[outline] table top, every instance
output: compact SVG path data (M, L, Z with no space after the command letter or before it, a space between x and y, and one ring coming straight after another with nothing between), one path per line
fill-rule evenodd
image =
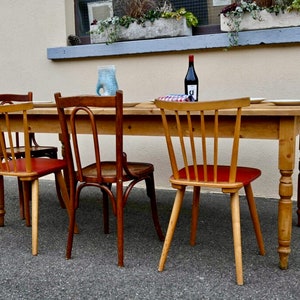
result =
M248 107L244 107L242 111L242 115L249 116L253 115L258 116L300 116L300 105L290 105L286 106L278 105L268 102L262 102L257 104L252 104ZM137 102L128 103L124 103L123 114L126 115L160 115L160 111L155 105L152 101L139 103ZM57 113L56 107L54 102L40 102L42 103L35 102L34 109L28 112L29 114L48 115L56 115ZM95 114L109 115L114 114L114 109L106 108L95 109ZM223 115L232 115L233 111L229 110L220 112Z

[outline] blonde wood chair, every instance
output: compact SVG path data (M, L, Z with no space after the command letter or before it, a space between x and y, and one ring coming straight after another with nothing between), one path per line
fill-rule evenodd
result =
M242 98L229 100L191 103L165 102L156 100L155 104L161 111L162 119L170 161L173 173L170 179L171 184L177 191L159 264L158 270L163 271L173 236L186 188L189 186L193 187L193 199L190 244L195 246L196 238L197 224L201 187L219 189L224 193L229 194L231 206L236 275L237 285L243 285L242 253L239 198L239 189L244 188L246 193L260 254L265 255L264 245L254 198L251 186L251 182L260 176L261 172L259 169L238 166L238 155L242 107L250 105L250 98ZM220 137L232 137L232 148L229 158L228 165L219 164L219 154L221 150ZM226 121L226 115L219 113L225 110L236 115L235 127L230 127ZM207 149L209 137L212 137L213 150ZM174 143L178 141L179 149L174 147ZM196 134L201 138L195 138Z
M164 241L164 237L159 222L156 201L155 187L154 182L154 167L151 163L141 162L128 162L126 153L123 152L123 92L118 90L115 96L94 96L94 95L62 97L60 93L54 94L60 122L65 155L68 164L71 210L71 225L69 229L69 237L67 249L67 258L71 258L73 239L73 227L75 223L75 212L78 207L80 194L83 188L91 186L98 187L101 191L103 195L103 211L104 233L109 233L109 205L108 201L110 200L113 212L117 220L118 252L118 266L124 266L124 245L123 211L129 196L131 190L138 182L145 181L147 194L150 199L150 204L154 226L159 239ZM99 109L111 108L115 109L115 128L114 137L115 143L112 141L111 150L116 160L105 160L105 153L101 152L101 145L105 142L101 133L101 120L96 122L93 109ZM86 126L89 126L91 133L88 153L80 142L80 129L76 127L77 122L77 118L84 118L86 119ZM123 192L123 182L128 183ZM116 194L112 189L113 183L116 187ZM86 140L83 146L88 142Z
M0 116L1 120L0 137L0 151L2 154L2 158L0 162L0 226L4 226L5 205L4 192L4 176L13 176L18 178L21 182L31 186L31 190L30 195L24 194L24 198L27 199L31 196L32 206L32 255L38 255L38 224L39 184L39 178L49 174L54 173L58 182L65 206L68 208L69 202L69 197L66 185L61 171L66 168L66 161L61 159L36 158L31 156L31 151L27 115L27 111L33 108L33 102L22 102L24 103L6 104L0 105ZM23 158L18 157L15 152L16 147L13 130L10 125L10 118L13 118L13 112L23 112L24 139L25 153ZM23 189L26 194L27 189Z
M29 133L30 143L31 157L39 157L58 158L57 154L58 150L56 146L46 146L38 144L34 133ZM22 186L21 181L18 179L19 198L20 206L20 217L26 220L26 225L30 227L29 199L24 199L23 189L27 189L27 193L31 192L30 191L30 186L26 185ZM8 103L33 101L33 94L31 91L26 94L0 94L0 104ZM21 158L25 156L25 148L21 141L20 132L15 132L15 144L14 153L17 158ZM64 207L64 203L59 191L59 185L57 180L55 180L56 184L57 193L59 201L62 207ZM7 154L10 155L8 148L7 150Z

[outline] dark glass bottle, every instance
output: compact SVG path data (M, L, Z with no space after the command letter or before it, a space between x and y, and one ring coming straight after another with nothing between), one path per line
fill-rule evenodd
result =
M194 57L193 55L189 55L189 65L188 69L184 82L185 90L185 94L188 95L189 95L190 101L198 101L198 78L194 68Z

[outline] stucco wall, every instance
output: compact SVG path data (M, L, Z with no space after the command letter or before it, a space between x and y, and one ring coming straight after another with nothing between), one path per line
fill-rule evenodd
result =
M183 80L187 67L188 52L179 52L115 57L72 60L55 62L47 59L46 51L48 47L66 46L66 34L72 33L73 23L72 0L66 0L67 5L61 0L13 0L2 0L0 14L1 23L0 30L1 41L0 46L0 58L1 72L0 89L1 93L12 92L24 92L32 90L36 101L53 99L53 93L59 91L64 95L94 93L97 79L97 65L116 64L119 87L124 90L125 101L147 101L170 92L179 93L183 92ZM284 46L266 47L262 46L250 48L207 50L194 52L197 72L200 83L200 99L224 98L243 96L275 98L299 98L300 45ZM256 196L278 197L278 187L279 173L277 169L277 141L242 140L240 160L247 165L261 167L263 175L254 186ZM125 137L125 148L130 158L154 162L156 169L156 183L158 187L169 187L168 178L170 172L166 148L163 138L147 137ZM42 141L59 145L56 135L39 137Z

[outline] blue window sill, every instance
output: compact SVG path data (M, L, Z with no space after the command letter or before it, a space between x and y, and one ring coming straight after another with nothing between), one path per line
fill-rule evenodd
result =
M82 58L128 55L147 53L154 53L175 51L197 50L204 49L225 48L229 47L228 37L228 33L216 33L218 34L194 35L196 36L145 40L139 40L124 42L119 42L108 45L104 44L94 44L75 46L48 48L47 51L47 58L51 60L60 60ZM288 27L290 28L270 29L266 30L246 31L239 33L239 46L249 46L275 44L296 43L300 43L300 27Z

